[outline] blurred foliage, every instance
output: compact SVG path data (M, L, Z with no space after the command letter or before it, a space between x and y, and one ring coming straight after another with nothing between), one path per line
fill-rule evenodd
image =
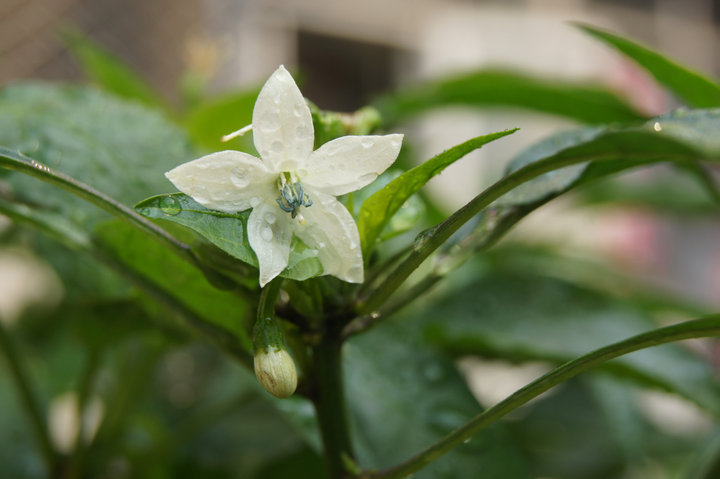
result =
M19 320L2 324L4 361L0 361L0 470L2 477L215 478L317 478L325 475L315 414L308 389L283 402L265 395L250 373L250 331L256 308L256 260L243 235L247 213L218 216L173 190L162 173L207 151L230 148L253 152L251 134L222 144L220 137L251 123L257 87L212 98L202 95L173 111L132 69L76 31L67 31L64 38L95 87L26 82L0 89L0 158L7 169L36 164L51 179L63 173L118 201L117 207L99 209L92 190L83 198L18 171L0 170L0 212L15 220L0 236L2 247L21 247L42 257L63 280L63 302L50 309L27 309ZM680 110L649 120L614 93L602 87L534 77L520 73L484 69L388 92L369 107L350 114L323 112L311 105L318 143L346 134L370 134L379 126L389 130L434 108L507 106L568 118L586 126L551 136L518 155L507 170L505 194L458 232L429 266L398 297L417 301L374 329L347 341L343 359L351 435L361 468L392 467L446 435L490 405L478 403L454 361L467 355L512 364L532 361L554 366L656 326L658 312L688 317L706 311L645 284L640 287L610 267L596 268L570 260L562 250L542 251L508 241L495 250L485 251L524 216L561 194L577 189L579 203L634 204L649 210L715 216L719 195L706 161L720 161L720 110ZM418 478L520 478L644 478L661 469L669 477L709 479L717 475L720 448L717 435L720 387L712 361L695 349L675 344L637 352L610 362L532 402L415 474ZM472 138L406 172L388 171L375 185L342 199L360 223L370 272L368 288L412 246L397 247L440 215L435 203L416 193L430 178L472 150L513 131ZM633 59L691 108L719 106L718 84L638 44L584 25L583 29ZM638 393L650 388L685 398L710 417L708 430L685 435L658 427L647 418ZM70 393L77 404L63 412L71 418L89 414L94 400L102 404L100 426L64 448L53 442L51 458L44 457L28 418L43 425L56 416L57 399ZM348 316L347 304L336 296L355 292L333 279L319 278L285 287L291 297L282 310L291 320L316 307ZM121 208L133 206L178 242L186 258L167 248L162 237L131 227ZM321 272L318 261L297 241L286 277L302 281ZM674 165L663 176L638 185L616 180L617 173L665 161ZM297 363L304 365L318 330L290 338ZM27 374L18 378L9 373L16 361ZM410 147L402 148L407 160L418 154Z

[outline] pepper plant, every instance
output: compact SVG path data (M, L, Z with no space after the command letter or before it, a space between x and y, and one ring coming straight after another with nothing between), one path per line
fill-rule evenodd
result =
M67 42L96 87L24 82L0 90L0 212L13 221L1 235L4 248L21 248L43 258L63 282L60 304L27 309L17 321L0 323L0 347L3 353L0 466L8 477L198 477L394 479L400 478L663 477L711 478L720 471L720 444L713 432L720 415L720 387L710 357L673 341L720 335L720 317L694 301L669 295L600 263L573 259L557 248L536 248L505 238L521 220L561 195L572 195L576 203L631 203L666 214L716 215L720 195L713 172L720 157L720 84L631 41L588 26L577 27L637 62L685 106L650 119L608 89L498 70L481 70L389 92L356 113L325 112L303 98L289 71L279 66L262 88L171 109L123 63L75 33ZM471 152L495 141L509 142L523 133L510 124L500 132L484 132L411 167L413 132L402 127L428 110L456 105L474 108L510 106L573 119L578 127L540 141L510 161L503 176L454 213L445 216L422 189L429 180ZM479 404L456 366L462 356L517 363L540 362L547 371L497 403ZM690 436L663 429L647 418L637 394L654 388L683 398L705 412L707 429ZM621 172L668 164L675 189L651 180L638 192L617 181ZM57 397L70 394L66 427L57 427Z

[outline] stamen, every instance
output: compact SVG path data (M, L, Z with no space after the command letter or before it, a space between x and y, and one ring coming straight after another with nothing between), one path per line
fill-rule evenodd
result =
M301 183L295 177L292 173L284 172L279 177L278 187L280 191L280 196L275 200L283 211L290 213L292 218L299 217L300 224L305 224L305 220L303 216L299 214L299 207L310 207L313 203L307 193L305 193Z
M252 129L252 124L250 124L234 132L228 134L221 137L221 142L226 142L237 137L242 136Z

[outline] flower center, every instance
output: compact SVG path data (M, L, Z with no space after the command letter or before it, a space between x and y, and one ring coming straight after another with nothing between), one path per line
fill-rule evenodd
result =
M283 172L280 176L278 183L278 188L280 191L280 196L275 200L283 211L290 213L294 220L298 215L298 209L302 206L309 207L314 203L304 191L302 185L292 173L288 172ZM305 220L300 216L301 223Z

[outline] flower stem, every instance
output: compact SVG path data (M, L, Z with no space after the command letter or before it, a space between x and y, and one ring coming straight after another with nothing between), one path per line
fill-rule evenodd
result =
M329 479L339 479L348 475L346 461L353 459L353 454L345 400L342 369L342 358L341 354L342 342L336 335L326 335L318 346L313 348L314 356L314 391L313 400L320 428L325 454L326 467Z
M56 461L57 457L52 447L46 426L46 421L19 353L13 341L5 327L0 320L0 348L8 363L11 374L20 396L20 401L28 417L42 456L45 461L49 477L56 468Z
M477 433L544 392L569 379L600 364L623 355L642 349L662 344L685 339L716 336L720 334L720 314L685 322L644 333L596 350L560 366L522 388L494 406L477 415L466 424L452 432L433 445L406 461L385 471L369 472L355 476L356 479L399 479L407 477L461 444Z

